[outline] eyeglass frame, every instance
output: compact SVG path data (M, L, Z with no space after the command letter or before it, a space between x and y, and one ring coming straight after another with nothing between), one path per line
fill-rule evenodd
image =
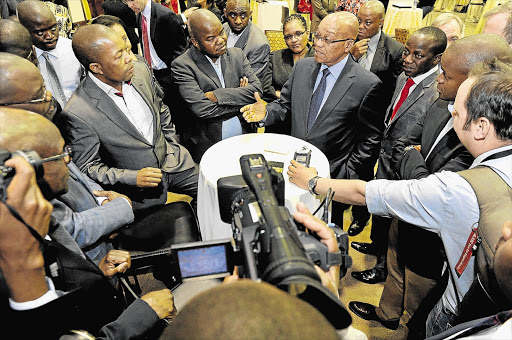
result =
M300 31L296 31L295 33L290 35L286 35L283 37L285 41L288 41L294 38L296 38L298 39L304 35L307 31L308 30L305 30L301 32Z
M0 103L0 106L20 105L29 104L34 104L47 102L46 97L48 91L44 82L43 83L43 87L42 85L43 93L42 98L34 99L29 101L12 103Z
M65 145L61 154L44 158L40 160L40 164L55 161L62 159L64 159L65 163L68 164L71 162L72 156L73 153L71 148L69 145ZM68 159L67 160L64 158L68 157Z
M315 42L315 40L319 40L324 42L326 45L330 45L334 43L347 41L352 40L356 40L352 38L334 40L328 39L330 38L320 36L318 39L318 32L315 32L313 35L313 42Z

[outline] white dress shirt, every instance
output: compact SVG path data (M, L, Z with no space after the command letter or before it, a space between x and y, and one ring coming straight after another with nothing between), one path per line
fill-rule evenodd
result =
M122 96L119 95L119 91L109 85L106 84L90 73L91 78L114 102L132 124L141 134L149 144L153 145L153 139L154 135L153 126L153 116L149 107L137 91L130 85L126 83L123 83L122 88Z
M145 17L147 24L147 31L148 37L149 47L151 58L151 64L153 70L159 70L167 68L167 65L161 60L157 54L150 37L151 28L151 8L152 0L148 0L146 5L144 9L141 14ZM140 33L141 44L142 42L142 30Z
M67 102L79 84L83 73L82 67L75 55L72 48L71 40L64 37L59 37L56 47L53 50L45 51L36 47L36 55L38 60L40 72L45 81L47 88L54 94L54 98L64 107L66 103L61 103L59 98L55 94L59 93L57 89L52 88L52 80L46 66L46 61L42 54L43 52L47 52L58 77Z
M367 70L370 70L372 65L375 54L376 48L378 47L378 43L380 39L382 31L380 29L379 31L375 36L371 37L368 43L368 49L366 53L358 60L358 62L361 66Z

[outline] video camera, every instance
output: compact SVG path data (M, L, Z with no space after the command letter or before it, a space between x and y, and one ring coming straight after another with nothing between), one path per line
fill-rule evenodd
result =
M29 151L25 151L17 150L19 151L9 152L8 150L0 148L0 200L5 201L7 198L7 187L14 176L15 171L12 167L5 166L4 162L16 155L23 157L26 160L34 167L36 174L36 179L42 178L44 174L44 169L41 162L41 159L37 153L37 152L31 150Z

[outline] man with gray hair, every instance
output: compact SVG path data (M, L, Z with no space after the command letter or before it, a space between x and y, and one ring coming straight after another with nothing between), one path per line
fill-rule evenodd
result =
M499 6L484 14L485 24L482 33L491 33L499 35L503 37L512 48L512 3L510 1Z
M257 95L255 104L247 105L241 109L247 122L259 122L266 126L271 125L278 120L283 121L287 115L291 115L291 135L309 142L321 150L329 160L331 178L359 178L365 175L371 177L378 154L382 137L385 107L381 104L385 101L382 92L382 84L378 77L358 64L349 55L357 37L359 24L355 16L348 12L338 12L326 16L320 24L314 38L315 53L314 58L303 58L296 63L292 72L281 93L281 98L268 104ZM342 224L342 214L345 207L333 208L333 216L338 224ZM314 178L309 187L311 193L316 195Z

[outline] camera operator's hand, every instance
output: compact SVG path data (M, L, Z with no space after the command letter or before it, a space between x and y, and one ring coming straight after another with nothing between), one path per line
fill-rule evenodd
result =
M164 290L155 291L148 293L141 297L141 299L148 303L151 308L155 311L160 319L165 319L170 320L177 314L177 310L174 304L174 299L170 290L168 289L162 289Z
M110 250L104 258L100 262L98 266L104 274L106 276L110 278L114 276L115 274L119 273L123 273L130 268L131 264L131 258L129 252L120 250Z
M294 215L294 219L304 225L308 230L313 231L320 237L322 243L324 243L327 247L329 252L338 252L339 250L337 241L333 230L326 225L326 223L311 214L302 201L297 204L297 211ZM324 286L332 291L338 296L339 279L340 271L340 265L331 266L327 272L325 272L326 275L320 275ZM323 271L317 267L317 271Z
M291 165L289 165L287 174L288 174L290 182L295 184L301 188L308 190L308 183L310 179L318 175L317 170L313 167L306 167L299 163L294 160L291 160Z
M0 205L0 267L9 288L11 298L17 302L31 301L41 296L47 292L48 288L45 280L44 261L39 243L30 233L28 229L10 213L3 201ZM51 214L53 207L43 196L37 184L33 167L21 157L15 157L6 161L5 165L15 169L15 174L7 189L7 198L6 203L17 211L24 221L43 237L47 234Z

